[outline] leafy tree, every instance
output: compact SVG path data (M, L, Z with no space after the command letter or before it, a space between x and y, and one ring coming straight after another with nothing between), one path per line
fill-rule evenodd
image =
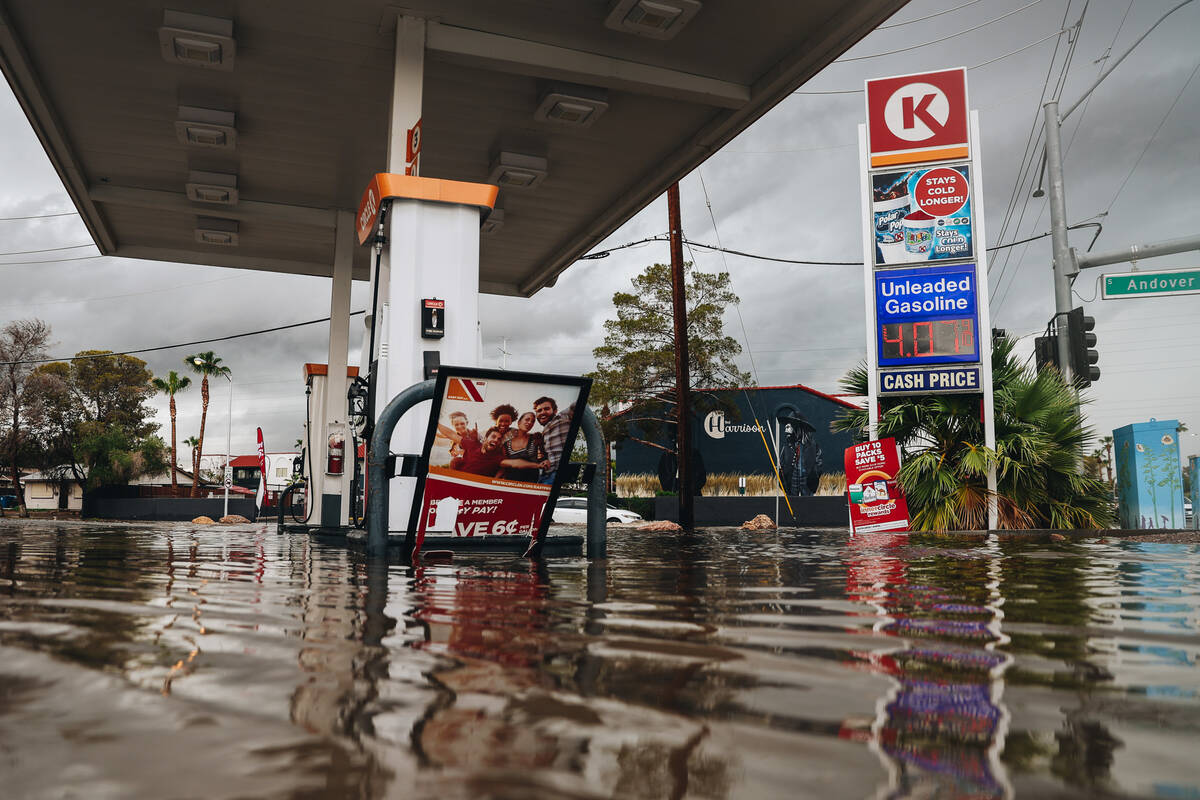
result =
M107 485L125 484L139 475L156 473L166 469L166 445L160 438L153 435L138 438L131 436L128 429L119 424L88 421L81 424L75 450L76 456L87 468L87 487L92 488Z
M40 365L29 377L31 392L35 402L31 409L33 413L33 436L38 445L34 463L42 472L62 480L69 474L82 486L86 478L83 468L75 460L74 447L79 426L85 419L82 405L77 400L71 381L71 366L67 361Z
M193 457L196 467L193 477L192 497L199 496L199 466L203 448L207 412L210 400L209 381L210 376L225 376L230 374L230 368L221 364L222 358L215 356L214 351L205 351L184 357L184 362L195 372L202 375L201 391L202 399L202 414L198 442L193 452Z
M175 394L186 389L191 385L191 379L186 376L179 376L176 371L170 370L166 379L155 377L151 380L151 384L154 389L169 396L169 409L171 424L171 474L172 496L176 496L178 492L177 474L175 467L178 463L177 454L177 437L176 424L177 414Z
M72 386L88 420L121 426L133 439L154 433L159 428L152 420L153 410L144 403L155 393L149 382L153 376L142 359L122 354L113 354L108 351L86 350L78 353L70 363Z
M617 318L604 322L606 333L604 344L593 351L598 366L589 376L594 380L590 401L603 405L630 404L624 414L614 417L604 413L605 436L612 440L628 439L674 454L674 444L664 444L663 439L673 442L678 416L675 400L676 375L671 272L669 264L653 264L633 279L633 290L612 295ZM733 358L742 351L736 340L724 334L722 316L725 308L738 302L727 272L709 273L694 270L690 262L684 264L690 387L716 388L748 384L751 376L738 370ZM692 412L718 404L712 395L700 395ZM663 409L671 409L670 419L663 419Z
M1113 517L1110 489L1102 479L1078 473L1077 458L1094 439L1094 433L1085 426L1072 389L1055 369L1033 370L1022 366L1012 353L1013 341L999 338L992 353L997 445L994 451L986 447L977 395L937 395L888 399L879 426L879 437L895 437L905 456L898 478L907 495L913 527L922 530L980 529L986 526L989 495L986 479L989 466L996 465L998 483L996 493L1000 528L1046 527L1059 529L1108 527ZM866 409L853 409L833 424L835 429L866 435L868 420ZM867 395L867 367L861 363L840 382L845 392Z
M29 377L35 367L31 362L45 357L51 330L49 324L37 319L11 321L0 330L0 417L8 427L5 442L13 489L17 499L18 513L22 516L28 516L20 476L21 448L28 440L28 421L24 419L22 413L31 401Z
M30 385L36 389L37 435L43 451L43 469L53 469L65 464L78 482L89 487L125 482L139 475L160 471L163 467L162 458L154 456L155 450L166 446L154 435L159 426L152 420L153 411L145 402L154 392L148 382L152 376L144 361L132 356L105 351L87 350L79 352L70 362L55 362L39 367L30 378Z

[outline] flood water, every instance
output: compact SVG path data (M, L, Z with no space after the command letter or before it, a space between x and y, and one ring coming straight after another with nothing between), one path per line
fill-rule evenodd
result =
M608 562L471 557L428 567L369 566L362 553L265 526L216 529L186 525L108 526L0 523L0 796L25 797L831 798L1200 797L1200 546L1123 541L967 543L880 537L849 540L842 531L709 531L685 537L611 530Z

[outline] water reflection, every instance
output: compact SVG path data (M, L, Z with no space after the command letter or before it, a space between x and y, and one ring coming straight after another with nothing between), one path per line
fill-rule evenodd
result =
M1198 796L1200 788L1192 752L1200 726L1200 547L1112 542L1066 544L922 542L883 536L848 539L840 532L711 532L686 536L614 535L609 562L469 558L417 568L369 565L357 551L259 527L217 531L178 526L52 527L0 525L0 678L8 688L0 713L0 734L11 749L5 796L107 793L114 796L249 795L468 797L831 797Z
M868 741L877 748L889 770L890 782L882 797L937 797L1008 798L1012 791L1000 760L1009 715L1002 702L1003 675L1013 658L995 647L1008 641L1001 630L1002 600L998 592L999 554L994 549L976 558L925 565L911 564L894 553L907 545L906 537L871 534L850 539L847 566L847 596L873 607L879 619L875 631L905 640L893 649L872 651L864 655L871 668L894 679L894 686L880 704Z

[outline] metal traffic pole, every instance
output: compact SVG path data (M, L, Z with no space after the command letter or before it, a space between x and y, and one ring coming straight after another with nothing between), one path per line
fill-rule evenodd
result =
M1071 310L1071 288L1070 277L1073 272L1073 262L1068 240L1065 203L1065 193L1058 103L1054 101L1044 105L1046 144L1046 158L1052 240L1055 305L1056 341L1059 370L1068 386L1074 378L1070 360L1070 345L1066 327L1067 316Z

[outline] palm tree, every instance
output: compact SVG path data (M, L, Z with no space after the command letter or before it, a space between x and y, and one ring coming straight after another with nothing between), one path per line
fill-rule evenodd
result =
M210 398L209 389L209 376L225 376L230 374L230 367L221 365L222 358L217 357L211 350L184 357L184 362L194 371L203 376L201 385L202 403L202 413L199 436L194 452L194 458L196 465L196 471L193 477L192 497L199 496L199 460L202 455L205 432L206 418Z
M188 388L191 384L191 379L186 376L180 376L172 369L166 379L156 377L152 378L151 384L155 390L169 396L169 408L171 424L171 474L172 496L178 496L177 474L176 413L176 407L175 394Z
M1104 480L1079 474L1077 458L1094 439L1093 432L1085 426L1072 389L1053 368L1036 372L1021 365L1012 353L1013 341L998 338L992 353L997 445L995 451L985 447L978 396L940 395L889 399L878 429L881 437L894 436L906 456L898 478L907 495L913 529L942 531L980 529L986 526L989 492L985 481L990 466L997 467L996 497L1000 528L1105 528L1112 520L1111 494ZM854 409L834 423L834 429L866 433L867 409ZM848 392L867 394L867 367L861 363L844 377L840 385Z
M183 443L191 448L192 454L192 471L194 476L199 475L199 464L198 453L199 438L192 436L185 439Z

